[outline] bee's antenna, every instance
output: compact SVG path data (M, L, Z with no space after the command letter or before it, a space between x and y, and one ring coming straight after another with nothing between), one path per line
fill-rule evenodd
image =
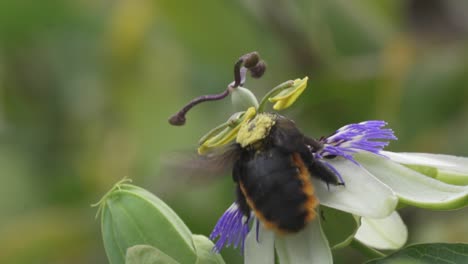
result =
M171 125L177 126L181 126L185 124L186 120L185 116L189 110L198 104L207 101L212 101L224 99L234 89L244 84L246 78L246 74L249 70L251 75L254 78L260 78L264 73L266 69L266 65L263 60L260 60L259 52L252 52L241 56L234 66L234 81L228 85L225 91L219 94L209 95L200 96L192 100L186 105L182 109L172 116L168 120Z

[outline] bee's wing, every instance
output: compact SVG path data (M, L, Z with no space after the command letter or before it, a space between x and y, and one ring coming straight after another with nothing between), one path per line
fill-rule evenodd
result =
M211 180L215 178L231 174L234 162L238 159L242 148L237 144L231 144L227 146L220 148L205 155L199 155L196 153L187 153L181 152L165 155L161 160L162 174L170 177L172 180L188 182L202 182L206 180Z

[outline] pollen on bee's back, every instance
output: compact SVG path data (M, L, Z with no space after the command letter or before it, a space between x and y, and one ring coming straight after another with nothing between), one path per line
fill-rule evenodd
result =
M265 138L268 134L270 130L275 124L275 115L267 113L262 113L257 115L254 119L243 125L240 129L237 136L236 141L238 143L243 147L245 147Z

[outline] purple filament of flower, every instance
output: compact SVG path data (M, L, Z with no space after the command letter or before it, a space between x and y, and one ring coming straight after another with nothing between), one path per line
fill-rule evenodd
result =
M380 151L389 144L388 140L395 140L397 139L391 129L385 129L383 128L387 123L383 121L376 120L368 121L355 124L349 124L339 129L329 137L320 140L324 144L324 148L320 152L320 156L334 155L341 156L349 160L358 165L360 165L353 159L352 154L358 151L368 151L380 155Z
M338 129L335 133L328 137L319 139L324 147L313 156L317 159L320 160L337 175L343 185L344 183L341 174L329 163L325 161L328 156L340 156L352 162L358 166L362 166L351 155L359 151L368 151L383 156L380 152L383 148L389 144L388 140L397 140L391 129L382 129L387 123L383 121L373 120L354 124L350 124Z
M245 219L237 204L238 203L233 203L225 212L218 221L215 227L210 236L211 241L218 238L213 249L214 252L219 253L223 247L226 247L232 245L236 248L240 245L242 252L244 247L244 241L246 237L249 232L249 223L248 219Z

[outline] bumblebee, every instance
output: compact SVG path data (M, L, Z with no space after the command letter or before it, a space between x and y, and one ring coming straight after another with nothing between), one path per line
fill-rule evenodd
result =
M230 146L229 156L234 158L232 176L236 186L237 202L243 214L248 218L252 212L266 227L280 234L297 232L301 230L316 217L316 209L318 205L318 200L314 193L314 187L310 177L315 177L328 184L337 185L342 185L337 175L325 164L314 158L313 153L318 151L323 147L320 142L303 135L296 126L294 122L277 114L267 113L261 113L240 127L235 143Z
M234 66L234 81L230 83L224 92L219 94L201 96L194 99L168 120L170 124L179 126L184 125L186 120L185 115L193 107L201 102L221 100L232 93L233 101L240 100L251 107L243 113L243 119L235 118L224 124L215 128L200 140L199 154L204 154L197 163L191 164L190 173L197 171L206 171L208 175L223 171L225 167L232 167L232 177L236 184L237 204L243 215L249 220L252 212L268 228L280 233L291 233L298 232L316 217L316 209L319 203L317 198L314 194L314 188L311 177L315 177L323 181L328 185L343 185L338 175L325 163L316 158L315 153L321 151L324 147L320 141L304 136L292 121L277 114L262 112L266 101L275 102L274 109L281 110L290 106L302 92L306 88L307 78L286 81L271 90L259 103L253 94L247 89L242 87L246 79L246 75L249 71L253 77L258 78L264 74L266 65L260 58L258 52L252 52L241 56ZM235 143L225 145L235 138ZM334 158L332 156L322 158Z

